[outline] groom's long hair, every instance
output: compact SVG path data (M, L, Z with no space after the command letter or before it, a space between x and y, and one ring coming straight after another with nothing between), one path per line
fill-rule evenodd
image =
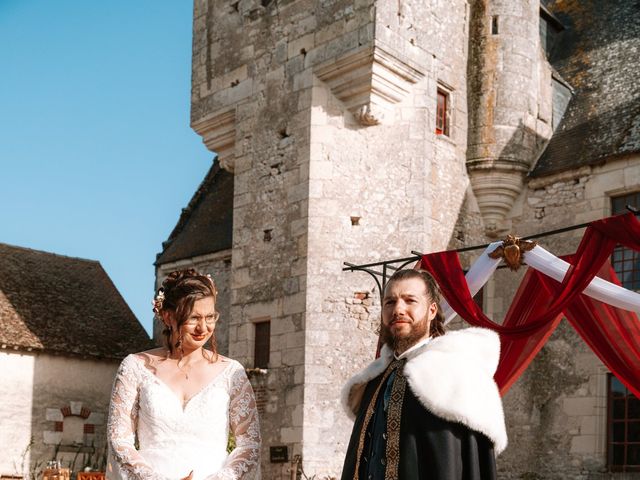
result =
M445 328L444 324L445 320L440 303L442 296L439 288L435 280L431 274L425 270L409 269L397 270L389 279L386 284L385 289L393 282L407 279L418 278L424 283L427 296L429 297L430 301L436 303L437 309L436 316L432 319L429 330L429 336L433 338L441 336L445 334Z

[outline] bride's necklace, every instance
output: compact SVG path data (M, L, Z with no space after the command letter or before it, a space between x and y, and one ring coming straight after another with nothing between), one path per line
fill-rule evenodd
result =
M183 369L183 367L180 363L182 359L183 358L172 359L172 358L168 356L167 359L175 360L177 369L178 369L185 378L185 380L189 380L189 372L192 368L191 362L187 364L185 364Z
M177 366L180 371L184 376L186 380L189 380L189 376L187 371L181 367L179 362L177 362ZM186 368L189 365L185 365Z

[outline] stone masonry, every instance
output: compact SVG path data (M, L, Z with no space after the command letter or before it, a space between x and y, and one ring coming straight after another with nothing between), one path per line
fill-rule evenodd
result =
M374 356L376 338L371 327L377 322L349 314L362 292L375 296L367 278L343 274L342 261L369 261L396 256L416 248L431 250L445 248L469 183L465 172L467 35L470 10L465 1L397 4L389 2L252 2L227 3L213 0L195 3L192 125L218 154L221 165L234 172L234 203L229 354L251 367L253 321L271 319L271 357L266 382L271 393L262 419L264 439L263 466L266 478L280 473L280 467L268 463L270 446L287 445L291 455L301 455L305 473L338 476L350 429L337 402L344 379ZM434 136L435 96L439 85L450 93L450 136ZM447 196L447 204L434 210L434 200Z
M563 26L535 0L378 0L195 0L191 123L223 168L234 174L232 249L158 266L158 280L175 267L194 266L214 275L220 290L219 303L223 321L217 338L220 349L250 368L254 367L255 322L271 321L269 369L250 373L259 399L263 437L262 466L264 479L291 478L291 468L301 468L309 478L339 477L351 426L339 404L340 389L346 379L374 357L379 311L379 295L368 275L342 272L343 262L364 263L405 256L412 250L428 252L491 241L506 233L525 235L599 218L610 213L610 196L640 190L639 157L631 151L582 166L536 177L530 174L561 121L575 91L548 62L551 40L540 43L541 15L559 32ZM510 446L499 460L500 476L506 479L611 479L606 466L606 370L567 324L560 326L533 364L505 398ZM484 307L491 318L503 318L517 286L518 274L500 271L484 289ZM576 247L581 232L545 239L544 246L556 254L570 253ZM435 134L438 92L447 96L448 132ZM270 446L286 446L290 464L270 463ZM462 258L468 266L474 253Z

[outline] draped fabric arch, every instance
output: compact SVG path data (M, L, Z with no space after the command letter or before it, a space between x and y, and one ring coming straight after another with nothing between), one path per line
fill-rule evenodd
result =
M617 243L640 252L640 223L632 213L593 221L586 229L576 253L569 257L549 262L548 252L535 249L525 255L538 270L530 268L521 284L502 324L497 323L487 317L473 300L472 296L495 269L498 263L484 260L483 275L472 267L466 280L457 253L450 251L423 255L418 267L429 271L440 285L443 295L451 309L472 325L491 329L499 333L501 340L501 359L495 378L503 395L508 390L531 362L564 316L603 362L636 396L640 397L640 328L636 312L640 312L640 295L621 288L608 261Z

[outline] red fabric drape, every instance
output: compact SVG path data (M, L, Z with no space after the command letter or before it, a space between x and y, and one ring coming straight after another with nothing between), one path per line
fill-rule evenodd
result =
M421 260L420 267L429 271L434 276L451 307L470 324L492 329L500 334L502 347L500 363L495 377L502 394L506 392L533 359L556 327L564 313L573 318L572 323L578 324L577 330L608 367L635 393L640 386L640 349L636 348L640 334L634 321L636 316L611 307L605 308L602 304L581 294L610 256L617 242L636 250L640 250L640 224L633 214L607 218L590 224L585 233L563 281L559 283L535 271L528 271L502 325L495 323L487 317L472 299L456 252L442 252L426 255ZM612 326L602 333L602 324L608 321ZM625 351L624 356L613 352ZM596 330L595 325L600 325L600 333ZM636 363L628 361L632 357L636 359ZM592 312L592 318L586 312Z
M501 348L499 365L494 377L503 396L526 369L561 321L563 314L558 314L547 323L528 336L507 337L501 334ZM544 275L533 269L528 269L507 313L503 326L508 328L517 327L524 324L531 319L538 318L548 310L552 301L552 296L546 286L540 283Z
M636 313L616 308L582 294L571 303L565 312L567 319L583 339L606 366L631 391L640 399L640 324ZM614 270L609 265L605 265L598 276L614 283L620 284ZM542 279L548 289L558 288L558 283L547 276Z

